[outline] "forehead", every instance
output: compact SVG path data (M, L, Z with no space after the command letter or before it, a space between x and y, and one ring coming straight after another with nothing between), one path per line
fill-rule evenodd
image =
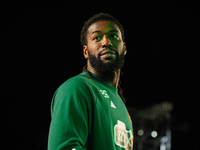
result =
M100 31L105 33L108 32L112 30L116 30L120 33L121 33L118 27L114 22L110 21L98 21L100 22L93 23L88 29L88 34L92 34L94 31Z

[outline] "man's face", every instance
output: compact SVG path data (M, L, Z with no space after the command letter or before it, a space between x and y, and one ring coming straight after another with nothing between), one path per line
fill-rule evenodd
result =
M124 56L126 53L125 47L125 43L123 42L121 32L117 25L114 23L110 21L100 21L93 24L88 28L87 37L87 46L84 46L84 50L87 51L87 55L84 56L89 59L89 62L93 68L100 72L112 72L121 69L124 63Z

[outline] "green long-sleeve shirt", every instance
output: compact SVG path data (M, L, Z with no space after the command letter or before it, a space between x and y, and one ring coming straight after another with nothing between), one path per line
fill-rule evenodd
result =
M89 79L86 72L84 72L74 77L69 79L60 86L55 93L52 102L51 110L51 114L52 118L50 126L48 144L48 150L92 150L118 150L131 149L133 146L133 130L131 120L127 110L122 100L118 94L117 89L95 75L91 73L92 78Z

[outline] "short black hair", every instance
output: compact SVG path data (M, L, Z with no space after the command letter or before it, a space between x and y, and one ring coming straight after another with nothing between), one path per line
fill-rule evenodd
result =
M87 20L84 25L81 31L80 36L80 41L83 46L86 45L87 45L87 32L89 27L94 23L101 21L111 21L115 23L119 28L121 32L122 36L122 40L124 41L125 40L125 36L123 26L119 23L117 19L116 19L112 16L110 14L104 13L101 13L97 14Z

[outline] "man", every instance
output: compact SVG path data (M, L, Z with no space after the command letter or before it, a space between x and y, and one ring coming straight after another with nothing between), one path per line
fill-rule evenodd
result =
M83 27L81 33L81 42L83 46L83 54L87 61L82 73L74 77L69 79L59 87L55 93L53 98L51 111L52 119L50 127L48 145L48 150L112 150L133 149L133 131L131 119L124 104L125 100L122 94L122 90L119 86L120 75L121 69L124 63L124 56L127 52L124 40L124 31L121 24L109 14L100 13L94 16L87 21Z

